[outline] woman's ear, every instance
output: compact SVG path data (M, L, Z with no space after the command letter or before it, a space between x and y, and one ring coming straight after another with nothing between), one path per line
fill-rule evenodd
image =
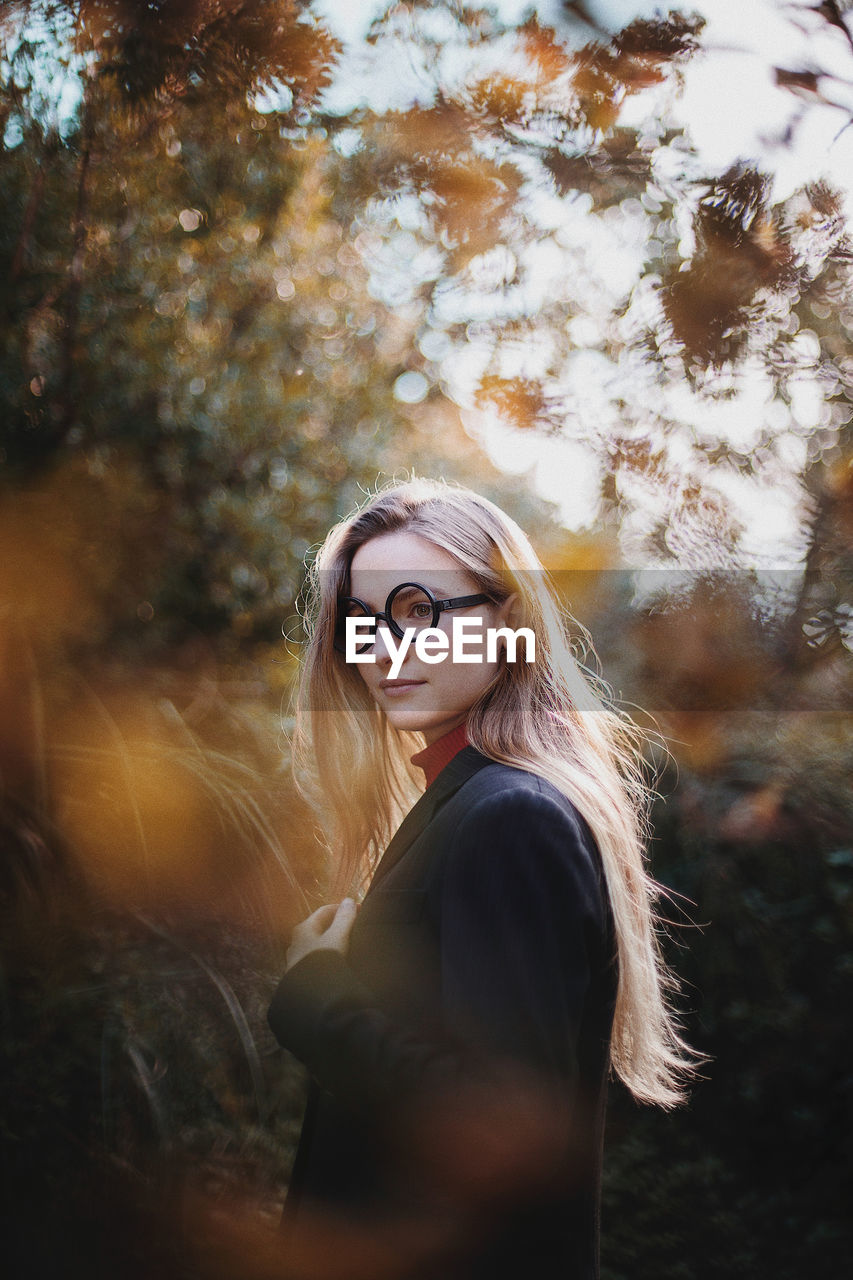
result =
M503 601L497 607L497 625L513 627L517 625L515 620L518 614L520 602L518 592L513 592Z

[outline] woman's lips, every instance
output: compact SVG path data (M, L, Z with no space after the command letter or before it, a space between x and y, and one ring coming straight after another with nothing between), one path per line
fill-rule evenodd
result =
M417 680L384 680L380 682L380 687L385 694L392 697L401 695L426 683L425 681Z

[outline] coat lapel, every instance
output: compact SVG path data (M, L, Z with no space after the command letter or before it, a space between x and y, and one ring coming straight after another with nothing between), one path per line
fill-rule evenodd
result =
M471 746L467 746L455 755L411 809L390 841L375 871L368 892L372 891L397 863L429 823L439 807L471 777L482 768L494 762Z

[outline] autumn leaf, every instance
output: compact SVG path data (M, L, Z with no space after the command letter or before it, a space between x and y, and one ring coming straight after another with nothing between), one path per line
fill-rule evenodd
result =
M538 419L545 409L545 403L541 387L538 383L528 379L518 378L503 378L496 375L488 375L481 379L476 397L479 404L487 403L493 405L497 411L513 425L522 429L527 429L536 425Z

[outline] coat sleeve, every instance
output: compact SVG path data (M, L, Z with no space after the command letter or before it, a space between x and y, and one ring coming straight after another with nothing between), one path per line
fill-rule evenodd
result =
M437 887L443 1032L428 1036L386 1015L340 953L320 949L303 958L285 975L274 996L268 1019L279 1041L306 1064L321 1086L360 1111L372 1111L430 1088L446 1088L509 1066L534 1071L564 1084L577 1076L579 1028L590 985L592 957L600 955L606 909L596 855L587 833L569 808L541 791L507 790L482 799L468 811L448 845Z

